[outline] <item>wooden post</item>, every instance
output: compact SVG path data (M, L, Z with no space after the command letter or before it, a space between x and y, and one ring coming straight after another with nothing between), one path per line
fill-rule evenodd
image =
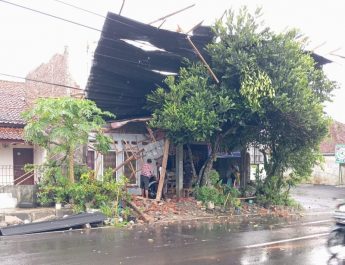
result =
M178 144L176 148L176 192L177 198L179 198L183 197L183 146L182 144Z
M168 158L169 151L169 147L170 143L168 138L166 138L165 141L164 145L163 154L162 165L161 174L158 186L156 198L156 201L160 201L162 193L164 183L165 179L167 162Z

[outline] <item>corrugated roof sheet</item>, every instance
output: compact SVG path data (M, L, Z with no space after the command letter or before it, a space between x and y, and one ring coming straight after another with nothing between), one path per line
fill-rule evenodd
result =
M178 73L180 67L183 66L183 57L193 61L198 59L194 51L188 42L185 34L164 30L109 12L105 21L100 39L94 55L93 63L89 77L87 87L87 98L95 101L100 108L114 113L117 119L128 119L148 116L151 114L143 108L146 104L146 95L159 86L165 87L163 81L166 77L162 72ZM210 59L205 52L204 48L212 39L212 35L210 27L200 26L193 31L192 41L207 60ZM153 50L145 50L131 44L138 41L148 43L159 49ZM312 53L312 55L319 65L331 62L323 57Z
M181 33L164 30L123 17L112 13L108 13L103 28L100 40L96 49L93 63L87 86L88 94L88 98L95 101L100 108L115 113L118 119L124 119L148 116L150 114L147 110L143 109L146 103L146 95L159 86L165 86L163 80L167 77L163 73L177 74L180 68L183 64L183 58L187 58L191 60L197 60L196 54L186 39L186 35ZM203 52L203 47L209 42L212 37L209 28L201 27L195 33L192 39L196 46ZM157 49L144 49L140 48L139 42L153 45ZM131 45L134 41L138 46Z

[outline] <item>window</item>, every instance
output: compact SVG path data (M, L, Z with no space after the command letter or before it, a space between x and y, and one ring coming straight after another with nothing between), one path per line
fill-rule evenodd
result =
M124 166L124 176L126 176L128 178L129 182L129 184L137 184L136 174L137 166L136 159L132 160ZM133 153L131 152L124 152L124 161L125 161L130 157L131 157Z
M88 168L89 168L93 170L95 169L95 152L91 150L88 150L87 155L87 164Z
M116 152L114 151L110 151L103 155L103 173L105 173L109 168L114 169L116 168ZM113 172L113 177L116 178L116 172Z

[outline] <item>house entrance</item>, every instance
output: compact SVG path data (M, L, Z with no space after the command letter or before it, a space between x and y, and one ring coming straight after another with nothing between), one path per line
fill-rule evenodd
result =
M14 184L17 185L34 185L34 176L31 172L29 173L25 173L24 168L25 164L33 164L33 149L27 148L14 148L13 151L13 168ZM30 178L29 175L33 175Z

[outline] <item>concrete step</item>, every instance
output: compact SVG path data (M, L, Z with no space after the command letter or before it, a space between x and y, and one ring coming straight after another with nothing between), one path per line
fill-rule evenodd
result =
M0 209L12 209L16 207L17 205L17 199L15 198L13 198L11 193L0 193Z

